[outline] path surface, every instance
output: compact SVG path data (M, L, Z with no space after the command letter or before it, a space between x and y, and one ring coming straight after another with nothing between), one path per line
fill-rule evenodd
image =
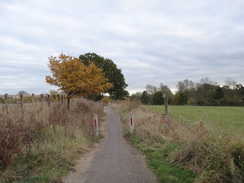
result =
M89 161L87 167L68 176L65 180L66 183L156 183L156 180L154 176L146 166L145 162L142 156L136 151L127 143L123 137L123 133L122 124L118 115L118 114L108 107L105 107L105 112L107 113L105 131L105 137L102 142L98 147L96 151L92 152L94 154L88 156L85 161ZM92 160L87 160L90 158Z

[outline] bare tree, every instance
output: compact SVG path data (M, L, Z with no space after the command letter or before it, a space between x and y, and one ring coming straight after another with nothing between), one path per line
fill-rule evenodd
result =
M231 78L229 77L227 77L225 81L225 83L228 87L229 85L229 88L233 90L234 89L237 87L236 84L237 86L237 82Z
M16 94L18 95L22 94L24 96L30 96L30 94L28 92L24 91L20 91Z
M149 84L146 86L146 90L148 94L153 94L157 92L158 90L156 86L150 85Z

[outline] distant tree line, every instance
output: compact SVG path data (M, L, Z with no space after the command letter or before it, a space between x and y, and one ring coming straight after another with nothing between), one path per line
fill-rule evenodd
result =
M167 94L169 99L169 104L178 105L188 105L211 106L244 106L244 86L229 78L225 79L225 85L221 86L217 83L212 81L207 77L201 79L199 83L195 83L192 81L187 79L178 82L177 86L177 90L175 94L172 93L168 86L161 83L159 87L151 85L146 85L146 90L142 92L138 92L130 96L133 101L136 99L142 101L140 102L146 105L162 105L164 102L164 94Z
M173 99L174 96L172 92L168 86L161 83L159 87L158 87L151 85L148 84L146 87L146 90L142 92L138 92L130 96L131 100L140 100L142 104L149 105L162 105L164 102L164 94L167 94L169 99L170 104L171 103Z

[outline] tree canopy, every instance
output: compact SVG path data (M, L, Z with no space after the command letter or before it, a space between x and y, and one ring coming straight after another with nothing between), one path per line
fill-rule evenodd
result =
M79 58L83 64L88 65L89 65L90 62L94 64L103 70L105 74L105 77L109 79L108 80L113 86L109 88L108 89L107 91L112 99L123 99L124 97L129 95L128 91L127 91L124 89L128 86L125 82L125 79L123 74L122 73L121 69L118 69L116 64L111 60L109 59L105 59L102 57L94 53L87 53L83 55L78 56L80 57Z
M68 96L70 98L76 95L81 96L87 96L91 97L99 94L102 92L106 92L112 85L105 76L102 69L97 67L94 63L90 63L86 64L82 63L79 59L65 54L61 54L57 57L53 56L49 57L49 62L48 66L53 76L46 76L46 82L52 85L58 86L60 90L64 91Z

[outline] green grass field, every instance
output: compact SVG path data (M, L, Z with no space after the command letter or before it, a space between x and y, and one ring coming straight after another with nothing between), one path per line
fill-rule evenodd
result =
M229 133L232 135L244 135L244 107L220 107L200 106L169 106L169 116L171 121L178 122L185 122L189 124L192 124L198 121L202 121L203 123L207 125L207 127L211 129L210 130L222 132ZM164 112L164 106L160 106L152 105L151 106L147 106L149 109L158 114L163 114Z
M125 137L147 158L148 165L155 173L159 182L179 183L184 182L190 183L197 182L244 182L244 166L243 162L244 158L244 107L211 107L189 106L169 106L169 117L171 121L171 130L166 130L161 126L162 116L164 112L164 106L140 106L138 103L126 102L115 104L114 106L120 113L122 119L126 124L128 121L128 114L133 112L136 123L136 131L134 134L126 133ZM202 121L204 125L195 125L194 122Z

